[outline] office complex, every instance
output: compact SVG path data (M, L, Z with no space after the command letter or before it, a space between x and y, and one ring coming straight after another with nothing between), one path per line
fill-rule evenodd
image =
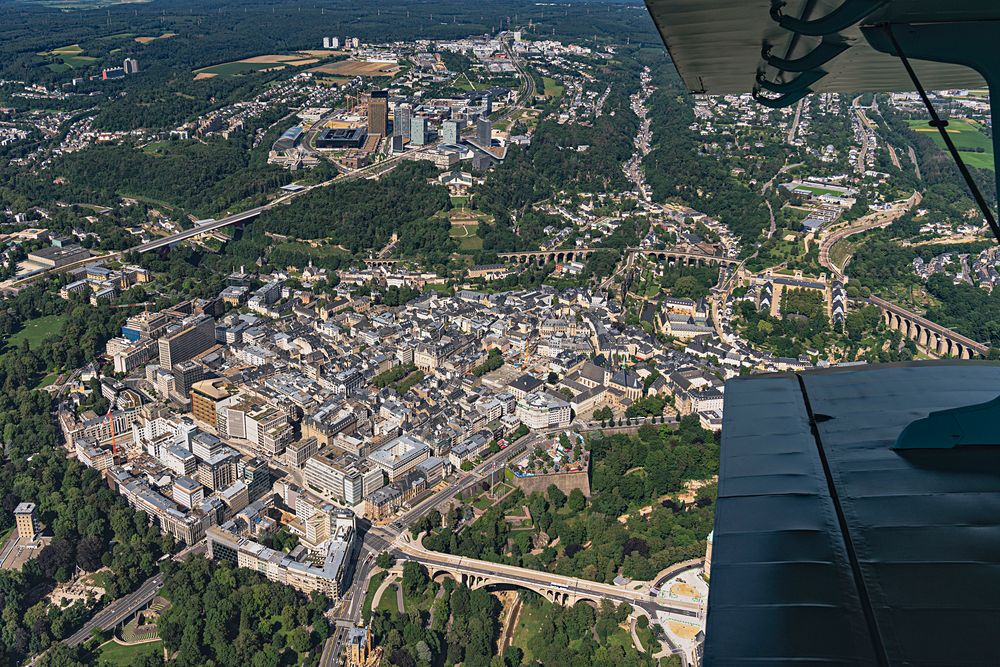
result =
M460 141L461 123L456 120L447 120L442 122L442 141L447 144L456 144Z
M367 138L368 134L365 128L357 127L359 128L331 128L323 130L316 138L314 143L317 148L328 149L338 149L359 148L363 146Z
M410 126L410 133L411 145L418 146L426 145L428 138L427 119L418 115L412 119Z
M214 426L217 421L217 407L219 403L232 395L228 381L220 378L206 380L195 381L191 386L191 409L193 417L200 422Z
M270 580L291 586L306 594L317 592L325 594L336 601L341 597L345 575L349 572L353 555L357 545L356 532L356 519L352 511L325 506L317 509L314 515L324 526L323 534L327 536L317 547L318 563L311 560L300 561L282 552L271 549L238 534L235 522L230 521L219 526L211 526L205 531L208 545L207 554L210 559L225 560L238 567L244 567L261 573Z
M158 340L159 353L159 363L160 367L167 370L172 369L174 365L192 358L215 344L215 329L214 320L209 316L196 316L172 329L168 329L167 333Z
M476 123L476 135L478 143L485 148L490 148L492 141L492 123L489 119L480 117Z
M411 132L412 106L406 103L402 103L395 106L393 125L393 135L396 136L409 138Z
M388 124L388 91L373 91L370 95L368 105L368 124L367 126L368 134L373 135L387 136Z
M543 391L526 395L517 401L516 416L529 428L539 430L551 428L561 428L569 425L571 418L571 407L569 403L556 395Z

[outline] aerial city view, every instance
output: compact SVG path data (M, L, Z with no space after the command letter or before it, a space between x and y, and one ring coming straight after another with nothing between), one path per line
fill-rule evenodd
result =
M0 664L49 666L680 667L707 665L998 665L993 629L1000 618L1000 405L1000 291L996 172L988 73L949 63L964 34L992 44L1000 10L965 0L926 16L905 2L771 0L593 0L466 2L455 0L4 0L0 14ZM954 61L979 63L974 47Z

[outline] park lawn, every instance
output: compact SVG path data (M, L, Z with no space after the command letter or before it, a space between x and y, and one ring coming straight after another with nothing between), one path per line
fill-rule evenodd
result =
M424 290L431 290L443 294L448 295L452 295L452 288L446 283L428 283L424 286Z
M547 97L561 97L564 91L564 86L560 85L556 80L550 77L543 77L544 89L544 95Z
M472 82L465 73L463 73L454 80L452 85L456 88L462 90L471 91L475 91L476 89Z
M382 597L377 608L381 611L387 611L393 614L398 613L397 596L398 583L395 583L388 586L383 593Z
M55 337L60 335L65 324L65 316L59 315L51 315L29 320L21 330L8 337L5 344L5 350L17 347L25 339L32 348L47 338Z
M964 162L971 166L984 169L994 170L992 139L987 136L982 132L978 123L963 119L958 119L950 121L947 131L958 149ZM938 147L945 151L946 147L938 130L928 127L926 121L920 120L911 120L907 122L915 132L929 135Z
M163 646L161 639L138 645L126 646L110 641L102 645L97 653L100 661L124 667L130 666L139 658L145 656L162 656Z
M482 250L483 246L483 240L477 235L470 236L460 239L459 248L460 252L473 252Z
M659 648L658 642L654 639L650 625L645 628L636 627L636 633L646 652L651 655L657 653Z
M387 573L383 571L376 574L371 577L363 605L362 611L364 622L367 625L370 619L372 610L371 608L375 593L380 585L385 580Z
M606 646L620 646L624 648L627 653L636 650L630 632L618 626L615 631L607 636Z
M471 254L482 249L483 245L483 240L478 235L478 225L454 225L450 231L450 236L459 241L459 253Z
M510 644L521 648L524 653L522 664L534 664L535 660L528 646L530 640L539 630L542 621L546 615L544 604L536 607L524 603L521 608L521 612Z
M468 204L469 198L468 196L450 196L451 203L454 208L464 207Z

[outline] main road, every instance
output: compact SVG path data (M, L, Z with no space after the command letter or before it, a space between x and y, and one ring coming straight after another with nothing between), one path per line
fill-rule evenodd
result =
M895 205L888 210L872 213L851 223L835 226L826 231L820 240L819 263L825 268L829 270L834 277L840 280L846 280L845 270L848 259L838 266L831 257L832 248L840 241L850 236L862 233L873 229L890 225L908 211L921 202L922 198L921 193L915 191L906 201Z
M95 629L103 631L114 628L128 619L137 611L149 605L159 592L163 584L163 574L157 574L144 582L137 590L112 602L89 620L75 633L63 642L70 646L78 646L91 637Z

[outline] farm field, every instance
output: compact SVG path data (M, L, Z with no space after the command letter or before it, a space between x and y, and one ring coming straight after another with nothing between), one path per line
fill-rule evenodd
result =
M947 131L961 154L963 161L971 166L983 169L994 170L993 151L992 140L981 131L978 122L962 119L950 121ZM930 136L939 148L946 151L946 147L937 129L928 127L926 121L918 120L907 121L913 131Z
M314 51L311 52L298 52L290 54L267 54L210 66L195 70L195 81L220 76L231 76L260 71L279 70L288 67L302 67L319 63L321 59Z
M400 70L399 65L383 62L369 62L345 60L337 62L321 65L310 70L312 72L346 77L363 76L370 77L379 76L392 77Z
M138 36L133 39L138 43L143 44L147 44L157 40L168 39L177 35L171 32L166 32L158 36Z

